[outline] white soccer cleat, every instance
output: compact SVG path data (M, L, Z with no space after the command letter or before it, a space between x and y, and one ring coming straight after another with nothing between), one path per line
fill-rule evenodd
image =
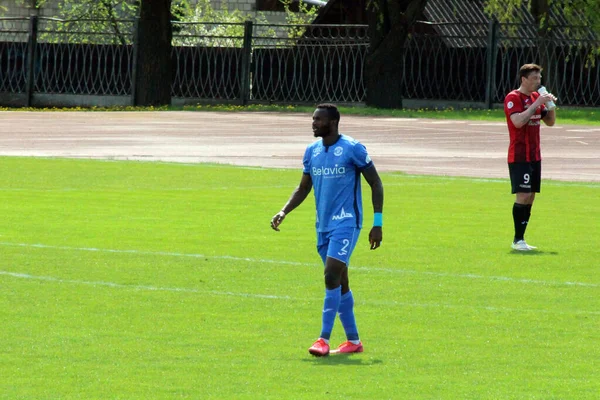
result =
M527 245L531 251L532 250L537 249L537 248L538 247L534 246L527 244Z
M511 246L513 250L522 251L529 251L535 249L535 247L529 246L524 240L520 240L511 244Z

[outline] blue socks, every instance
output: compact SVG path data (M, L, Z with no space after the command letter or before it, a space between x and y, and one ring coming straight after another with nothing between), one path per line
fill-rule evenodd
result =
M336 316L338 310L340 305L341 297L341 286L334 289L326 289L322 318L322 331L320 337L329 341Z
M345 331L348 341L358 341L359 337L353 309L354 305L354 299L351 290L345 294L341 296L341 300L338 309L339 317Z
M326 289L322 318L322 329L320 337L324 339L329 340L332 332L336 316L339 312L339 317L349 341L358 341L359 337L354 312L354 299L351 291L341 296L341 286L334 289Z

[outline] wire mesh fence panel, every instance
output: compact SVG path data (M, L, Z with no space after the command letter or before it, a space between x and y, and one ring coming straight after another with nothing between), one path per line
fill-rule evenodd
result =
M28 66L27 61L27 56L29 47L28 42L28 18L0 18L0 92L17 93L22 93L26 91Z
M407 99L428 99L481 102L485 99L486 65L487 50L486 45L487 32L485 24L470 24L469 29L471 35L466 34L464 24L431 24L420 32L411 34L406 42L402 59L403 97Z
M293 103L312 103L326 101L345 103L360 103L366 100L365 65L369 52L369 34L367 25L297 25L199 22L189 23L173 22L171 95L178 98ZM569 26L550 27L542 36L532 25L476 23L419 23L408 37L402 52L397 55L401 61L402 97L406 99L501 103L507 93L519 86L518 73L520 66L526 63L537 63L543 67L543 82L559 99L559 105L600 106L600 39L588 28ZM28 18L0 18L0 91L8 97L23 93L98 95L131 95L133 89L135 20L64 20L32 17Z
M36 66L40 70L36 73L35 88L36 92L49 93L91 95L131 95L132 85L134 20L109 21L99 20L63 20L42 18L39 23L36 53Z
M556 75L560 78L555 87L550 86L553 92L558 98L558 104L565 104L600 107L600 62L596 51L591 47L584 47L575 46L561 50L561 54L558 55L557 59L567 59L570 61L557 64ZM600 42L595 47L600 48Z
M366 92L363 78L365 61L368 48L368 27L361 25L281 25L257 24L253 40L251 75L251 99L259 101L280 102L319 102L324 101L347 102L364 102Z
M592 36L586 37L586 28L573 26L553 26L545 36L538 36L538 32L529 25L503 24L500 29L496 64L495 89L494 100L502 103L507 93L519 86L519 68L523 65L529 63L536 63L543 67L542 81L559 100L558 104L570 106L600 106L600 57L598 51L600 47L600 41Z
M214 23L174 23L174 28L172 55L173 68L172 91L172 96L182 98L194 98L231 100L239 97L241 89L242 63L243 55L244 23L234 23L220 24Z

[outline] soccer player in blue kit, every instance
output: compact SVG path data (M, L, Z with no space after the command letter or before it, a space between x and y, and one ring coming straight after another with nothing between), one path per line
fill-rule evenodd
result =
M374 250L380 246L382 239L383 186L378 173L364 146L356 140L338 132L340 116L337 106L330 104L319 104L313 114L312 128L315 137L321 138L308 146L303 157L303 174L299 185L293 192L286 204L271 220L271 226L276 232L286 216L304 201L313 187L316 205L317 250L324 263L325 296L322 314L322 329L319 339L308 349L311 354L317 356L327 356L330 352L329 340L337 314L346 333L347 341L339 346L335 352L344 353L356 353L364 351L360 340L354 314L354 298L349 286L348 271L349 260L356 244L361 230L363 217L361 187L361 173L370 185L374 215L374 223L369 235L370 249Z

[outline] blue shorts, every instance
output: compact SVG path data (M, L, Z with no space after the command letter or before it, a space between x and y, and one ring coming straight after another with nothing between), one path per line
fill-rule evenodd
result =
M358 240L360 233L360 229L356 228L343 228L328 232L317 232L317 250L325 265L327 256L341 261L347 265L349 265L349 260Z

